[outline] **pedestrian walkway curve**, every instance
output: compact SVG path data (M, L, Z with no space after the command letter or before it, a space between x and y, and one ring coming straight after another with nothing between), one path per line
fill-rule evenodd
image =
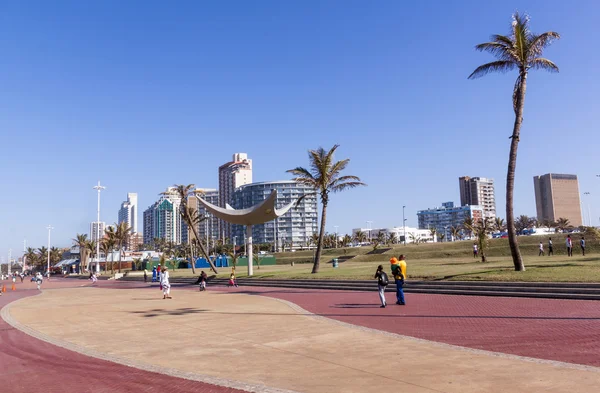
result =
M407 337L349 324L314 315L287 301L248 294L220 292L181 292L173 300L163 300L158 291L134 289L75 288L47 291L41 296L20 300L2 309L2 317L16 328L47 342L91 356L147 370L195 380L226 384L230 387L256 391L335 392L376 392L393 387L398 390L417 393L424 392L586 392L595 391L600 384L599 368L538 360L469 349Z

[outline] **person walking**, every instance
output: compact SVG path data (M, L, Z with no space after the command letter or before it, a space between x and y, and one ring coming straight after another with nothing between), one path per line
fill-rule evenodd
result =
M549 237L548 244L548 256L553 255L553 243L551 237Z
M544 250L543 246L544 247L542 242L540 242L539 245L539 251L538 256L544 256Z
M152 272L152 282L156 282L157 280L157 268L155 267L153 267Z
M40 290L43 282L43 277L41 273L39 272L37 272L35 277L36 279L37 289Z
M148 274L147 269L144 269L144 282L147 283Z
M227 285L232 286L238 287L238 285L236 281L235 280L235 275L233 271L230 275L229 284Z
M157 269L157 278L160 283L161 281L161 266L162 265L158 264Z
M169 280L169 274L168 269L165 265L162 270L160 277L161 277L161 281L160 281L163 293L163 299L173 299L170 295L170 288L171 288Z
M381 303L381 308L386 308L385 290L389 283L389 280L387 275L383 270L383 266L379 265L376 272L374 276L378 281L378 288L379 296Z
M396 286L396 294L397 300L396 305L405 305L405 299L403 290L403 286L406 278L406 263L404 255L400 255L398 259L397 263L392 263L392 273L394 277ZM394 260L395 258L391 259Z
M567 253L569 257L572 257L572 240L570 235L568 235L566 241Z
M478 246L475 242L473 245L473 257L476 258L477 258L478 254Z
M582 255L585 256L585 240L583 235L580 240L580 246L582 251Z

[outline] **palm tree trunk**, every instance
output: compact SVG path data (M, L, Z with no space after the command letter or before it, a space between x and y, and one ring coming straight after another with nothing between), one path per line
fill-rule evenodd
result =
M121 273L121 258L122 248L122 244L119 244L119 253L118 268L118 272Z
M206 258L210 266L212 271L216 274L218 274L216 267L211 260L205 248L201 242L197 232L197 228L193 225L187 225L192 228L192 231L200 249ZM195 270L195 261L192 261L192 271L195 276ZM188 216L188 220L186 220L190 223L192 222L191 217Z
M508 239L515 269L515 271L525 271L525 269L518 245L513 208L514 186L514 182L517 158L517 152L524 105L526 86L527 73L522 71L516 99L515 112L515 119L510 149L507 175L506 196L506 211L508 235Z
M327 201L323 201L321 222L319 235L313 268L311 273L318 273L320 265L320 260L322 249L325 230L326 219L326 215Z

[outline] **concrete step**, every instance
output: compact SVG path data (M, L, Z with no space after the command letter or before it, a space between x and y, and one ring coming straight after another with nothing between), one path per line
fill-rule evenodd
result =
M459 295L492 296L564 299L600 300L600 284L588 284L568 286L564 283L539 283L539 286L530 285L535 283L464 282L453 282L449 285L445 282L419 281L421 282L407 282L403 289L407 293L421 293ZM340 280L284 280L250 279L237 279L239 286L251 286L260 287L335 290L377 291L376 280L362 280L358 281ZM174 278L170 281L177 284L190 285L195 284L196 278ZM207 285L212 286L216 285L223 286L228 285L228 279L210 279ZM125 277L118 281L140 281L139 277ZM391 292L395 291L395 285L391 282L386 291Z

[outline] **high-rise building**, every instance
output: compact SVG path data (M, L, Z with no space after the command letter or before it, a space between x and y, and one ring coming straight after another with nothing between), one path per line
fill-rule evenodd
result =
M556 221L560 218L567 218L572 226L582 226L582 217L578 179L576 175L550 173L540 176L534 176L534 184L536 203L538 221Z
M446 239L450 239L450 233L451 227L461 228L466 218L470 218L475 222L483 218L483 208L480 206L474 206L468 205L456 207L453 202L444 202L442 206L417 212L419 229L430 229L435 228L438 234L445 234Z
M465 176L459 178L461 206L471 205L472 206L480 206L483 210L484 217L493 219L496 218L496 211L494 181L495 180L481 177L471 177Z
M219 219L206 210L204 206L199 204L196 197L190 197L188 200L188 206L198 211L200 217L207 217L200 222L197 229L200 240L209 241L220 238L223 235L219 233ZM194 192L207 202L219 207L219 192L215 189L201 188L197 188ZM185 224L183 226L185 230L183 235L182 242L187 243L193 236L190 229Z
M102 239L104 236L106 227L105 222L91 222L90 224L90 228L89 239L93 241L95 241L98 239ZM97 237L98 235L99 233L99 237Z
M286 181L264 182L248 184L237 188L234 194L232 206L236 209L242 209L249 208L261 203L271 194L272 190L277 190L276 208L280 208L294 201L298 198L306 195L299 204L282 216L273 221L252 226L253 244L273 244L277 250L299 249L307 246L313 234L318 232L317 198L312 187L290 180ZM245 244L245 227L240 225L232 225L232 232L236 239L236 244Z
M131 234L138 233L138 214L137 197L137 193L127 193L127 201L122 202L118 215L118 223L126 222L131 229Z
M182 222L180 213L180 209L181 200L175 187L169 187L159 200L146 209L143 214L144 224L144 228L143 239L145 244L152 244L155 238L160 238L179 245L182 241Z
M233 199L233 195L236 189L241 186L252 183L252 161L246 153L234 153L231 161L219 167L219 206L224 207L231 204ZM231 238L231 225L223 220L219 220L220 232L220 236Z

